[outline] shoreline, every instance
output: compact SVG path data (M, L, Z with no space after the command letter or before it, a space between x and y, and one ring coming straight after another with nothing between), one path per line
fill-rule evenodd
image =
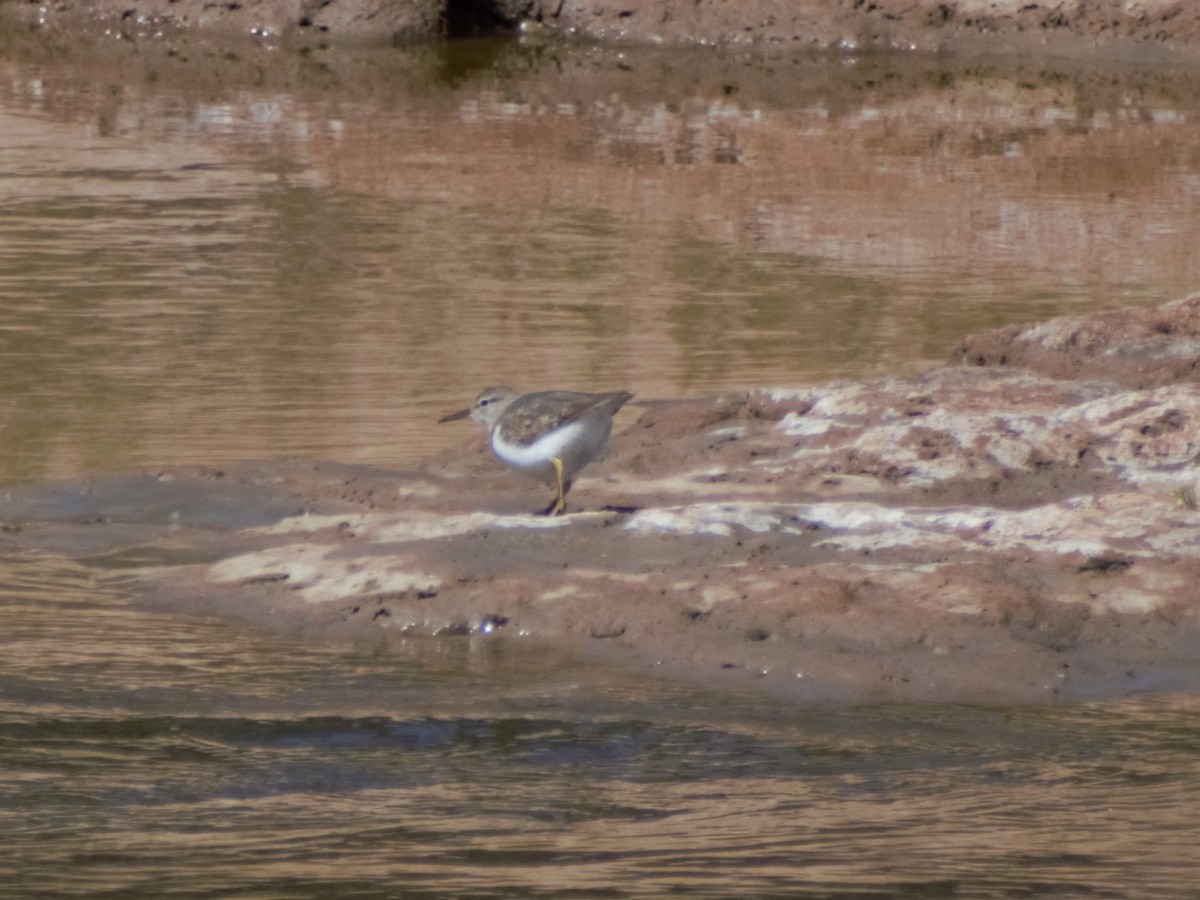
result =
M553 521L529 515L547 501L542 490L498 466L470 426L438 434L447 450L404 469L276 460L32 484L10 490L5 538L11 548L61 553L130 582L138 599L177 611L239 618L316 641L496 640L518 648L544 640L636 670L715 686L750 685L803 700L1045 702L1196 685L1200 624L1192 586L1200 575L1194 469L1199 453L1200 297L1158 307L1074 316L984 332L957 343L946 364L903 374L658 402L621 411L610 459L587 469L572 495L572 515ZM1188 131L1137 129L1093 170L1092 146L1112 146L1110 122L1152 120L1155 82L1130 92L1097 64L1080 120L1047 127L1060 105L1053 94L1020 108L1014 139L1012 109L1025 79L1007 80L984 108L1009 114L956 132L972 164L948 179L913 166L870 183L893 201L880 218L874 192L836 228L830 243L879 256L890 224L941 183L1006 184L1005 151L1038 141L1061 160L1052 173L1096 186L1166 142L1165 159L1191 159ZM1088 207L1074 202L1015 247L1023 262L1062 257L1103 268L1104 279L1122 285L1133 265L1152 268L1192 247L1188 231L1158 232L1147 210L1187 180L1155 181L1161 167L1150 162L1111 199L1123 215L1098 214L1087 224L1113 233L1094 243L1077 227ZM802 159L820 181L847 172L819 153L841 126L838 98L876 89L873 70L829 101L820 82L807 88L823 103L799 128L754 118L791 69L777 77L707 75L712 91L737 90L741 125L712 125L714 158L733 134L762 170ZM331 72L302 53L192 54L187 67L174 39L129 40L108 34L111 85L185 79L197 94L275 79L325 83ZM575 175L530 167L507 193L496 193L505 161L439 167L445 189L498 202L552 195ZM656 114L633 101L672 67L630 67L606 44L601 64L567 68L587 111L619 86L641 122ZM391 91L396 84L425 84L439 65L383 49L394 70L346 67L330 91ZM976 265L980 255L961 236L989 238L1003 222L990 204L959 202L983 223L916 236L925 255L952 251ZM323 160L349 191L381 191L362 132ZM897 113L889 128L825 153L865 160L876 141L902 145L908 120ZM927 75L918 71L880 88L920 108ZM453 153L468 132L454 128L423 146L422 165ZM839 223L842 199L805 209L806 221ZM673 146L669 127L634 148L651 160ZM779 232L774 248L790 253L820 232ZM1122 235L1150 235L1128 259L1111 260ZM575 131L565 128L544 145L553 159L571 149ZM638 213L637 204L596 204L618 219ZM599 182L594 197L620 195L616 179ZM660 332L646 330L640 347L667 346ZM419 48L413 56L434 57L453 42ZM578 117L586 129L606 119L589 112ZM391 186L397 196L413 192L414 180ZM675 71L672 83L687 86L695 74ZM745 196L772 199L768 184ZM491 139L508 139L508 119ZM732 206L712 205L726 222ZM671 208L696 219L694 206Z
M227 616L316 641L501 640L511 648L544 641L639 671L714 687L752 686L801 701L1029 703L1072 701L1200 685L1200 513L1196 508L1195 462L1200 452L1200 296L1154 308L1075 316L966 338L947 364L912 375L658 403L619 413L611 457L587 469L572 494L570 514L552 519L532 515L545 490L492 461L482 433L447 434L447 452L406 472L331 463L275 462L97 479L76 486L32 485L10 492L7 544L88 548L87 558L130 582L138 601L191 614ZM132 498L163 520L119 523L108 511ZM46 496L72 493L71 518L51 524Z

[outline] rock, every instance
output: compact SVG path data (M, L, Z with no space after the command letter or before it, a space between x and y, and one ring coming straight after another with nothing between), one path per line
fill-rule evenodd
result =
M1131 388L1147 388L1180 382L1195 383L1200 377L1200 296L1161 306L1151 317L1142 310L1119 310L1098 314L1060 318L1036 325L1015 326L966 338L953 358L962 365L1021 368L1056 378L1108 380Z
M993 0L875 0L869 3L847 3L842 0L764 0L701 3L693 0L486 0L474 3L440 0L230 0L220 3L201 0L62 0L50 5L0 0L0 18L27 25L105 34L115 31L152 34L168 29L230 34L269 40L317 37L323 41L395 41L521 30L606 41L795 48L891 48L936 50L975 39L995 48L1017 39L1034 48L1051 39L1068 39L1090 48L1099 39L1189 48L1200 44L1200 9L1176 0L1096 0L1087 4L1000 2Z
M326 509L239 531L221 560L211 565L161 570L153 579L160 597L189 596L205 609L308 624L316 635L420 637L469 633L489 639L548 638L653 670L790 692L801 698L984 700L1002 702L1089 696L1196 680L1190 664L1200 631L1200 518L1194 489L1200 440L1200 390L1191 368L1199 296L1160 307L1067 318L967 338L951 364L915 375L648 405L614 438L614 455L586 472L571 495L570 514L553 520L528 514L545 501L537 487L502 470L479 441L403 477L375 471L298 473L287 482L307 508Z
M1172 0L1145 0L1133 4L1124 0L1098 0L1086 4L1034 3L1021 0L873 0L869 3L847 3L840 0L758 0L754 2L695 2L691 0L565 0L550 14L560 28L591 38L663 42L859 49L884 47L933 49L949 42L980 35L996 38L1027 34L1043 40L1052 35L1091 39L1106 37L1157 43L1195 44L1200 38L1200 10Z

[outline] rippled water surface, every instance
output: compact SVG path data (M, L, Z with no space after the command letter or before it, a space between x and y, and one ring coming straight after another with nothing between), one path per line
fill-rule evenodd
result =
M453 441L430 424L490 382L634 390L646 398L885 373L946 356L962 334L1008 322L1177 297L1200 286L1200 98L1194 72L1034 59L984 62L884 57L769 57L493 44L329 55L115 43L87 57L4 43L0 66L0 474L8 482L156 466L287 455L400 465ZM766 697L652 683L518 639L421 640L387 652L259 634L237 624L141 611L97 558L57 556L53 530L22 522L21 547L0 554L0 888L3 896L942 896L1195 896L1200 820L1200 699L1168 695L1067 707L791 707ZM130 521L153 517L129 494Z
M1200 85L1192 72L1045 60L961 61L899 56L746 58L719 54L486 44L332 55L176 49L150 42L106 45L90 57L25 48L0 67L0 475L23 478L167 463L289 454L395 464L438 451L449 438L431 424L489 384L635 390L643 399L883 373L946 357L965 333L1059 313L1175 299L1200 286Z
M639 896L938 895L1189 896L1194 889L1200 816L1200 699L1170 696L1067 708L826 707L795 709L761 697L720 695L644 682L516 643L471 639L415 643L396 656L250 635L230 624L139 612L80 565L45 559L0 559L0 794L0 893L9 896Z

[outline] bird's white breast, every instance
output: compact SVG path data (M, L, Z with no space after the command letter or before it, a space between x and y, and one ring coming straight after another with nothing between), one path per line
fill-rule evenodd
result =
M553 477L553 468L549 461L554 457L563 458L569 456L568 449L585 437L584 425L579 422L573 422L541 437L527 446L506 441L498 428L493 428L491 434L491 445L494 453L503 462L513 468L533 475L549 479Z

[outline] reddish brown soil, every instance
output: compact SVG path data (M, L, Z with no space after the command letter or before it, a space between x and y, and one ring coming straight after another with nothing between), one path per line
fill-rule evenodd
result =
M1195 681L1200 634L1200 513L1195 510L1195 462L1200 449L1200 391L1189 364L1200 352L1193 333L1200 297L1153 309L1065 319L968 338L959 363L907 377L660 404L621 412L610 458L585 471L571 495L569 515L550 520L530 514L547 501L546 488L499 467L469 424L447 425L445 454L410 472L300 464L172 474L173 483L253 498L256 492L306 511L274 524L205 538L205 563L159 569L149 580L153 597L176 608L241 616L320 639L550 640L654 672L728 683L752 682L806 699L945 699L1014 702L1136 690Z

